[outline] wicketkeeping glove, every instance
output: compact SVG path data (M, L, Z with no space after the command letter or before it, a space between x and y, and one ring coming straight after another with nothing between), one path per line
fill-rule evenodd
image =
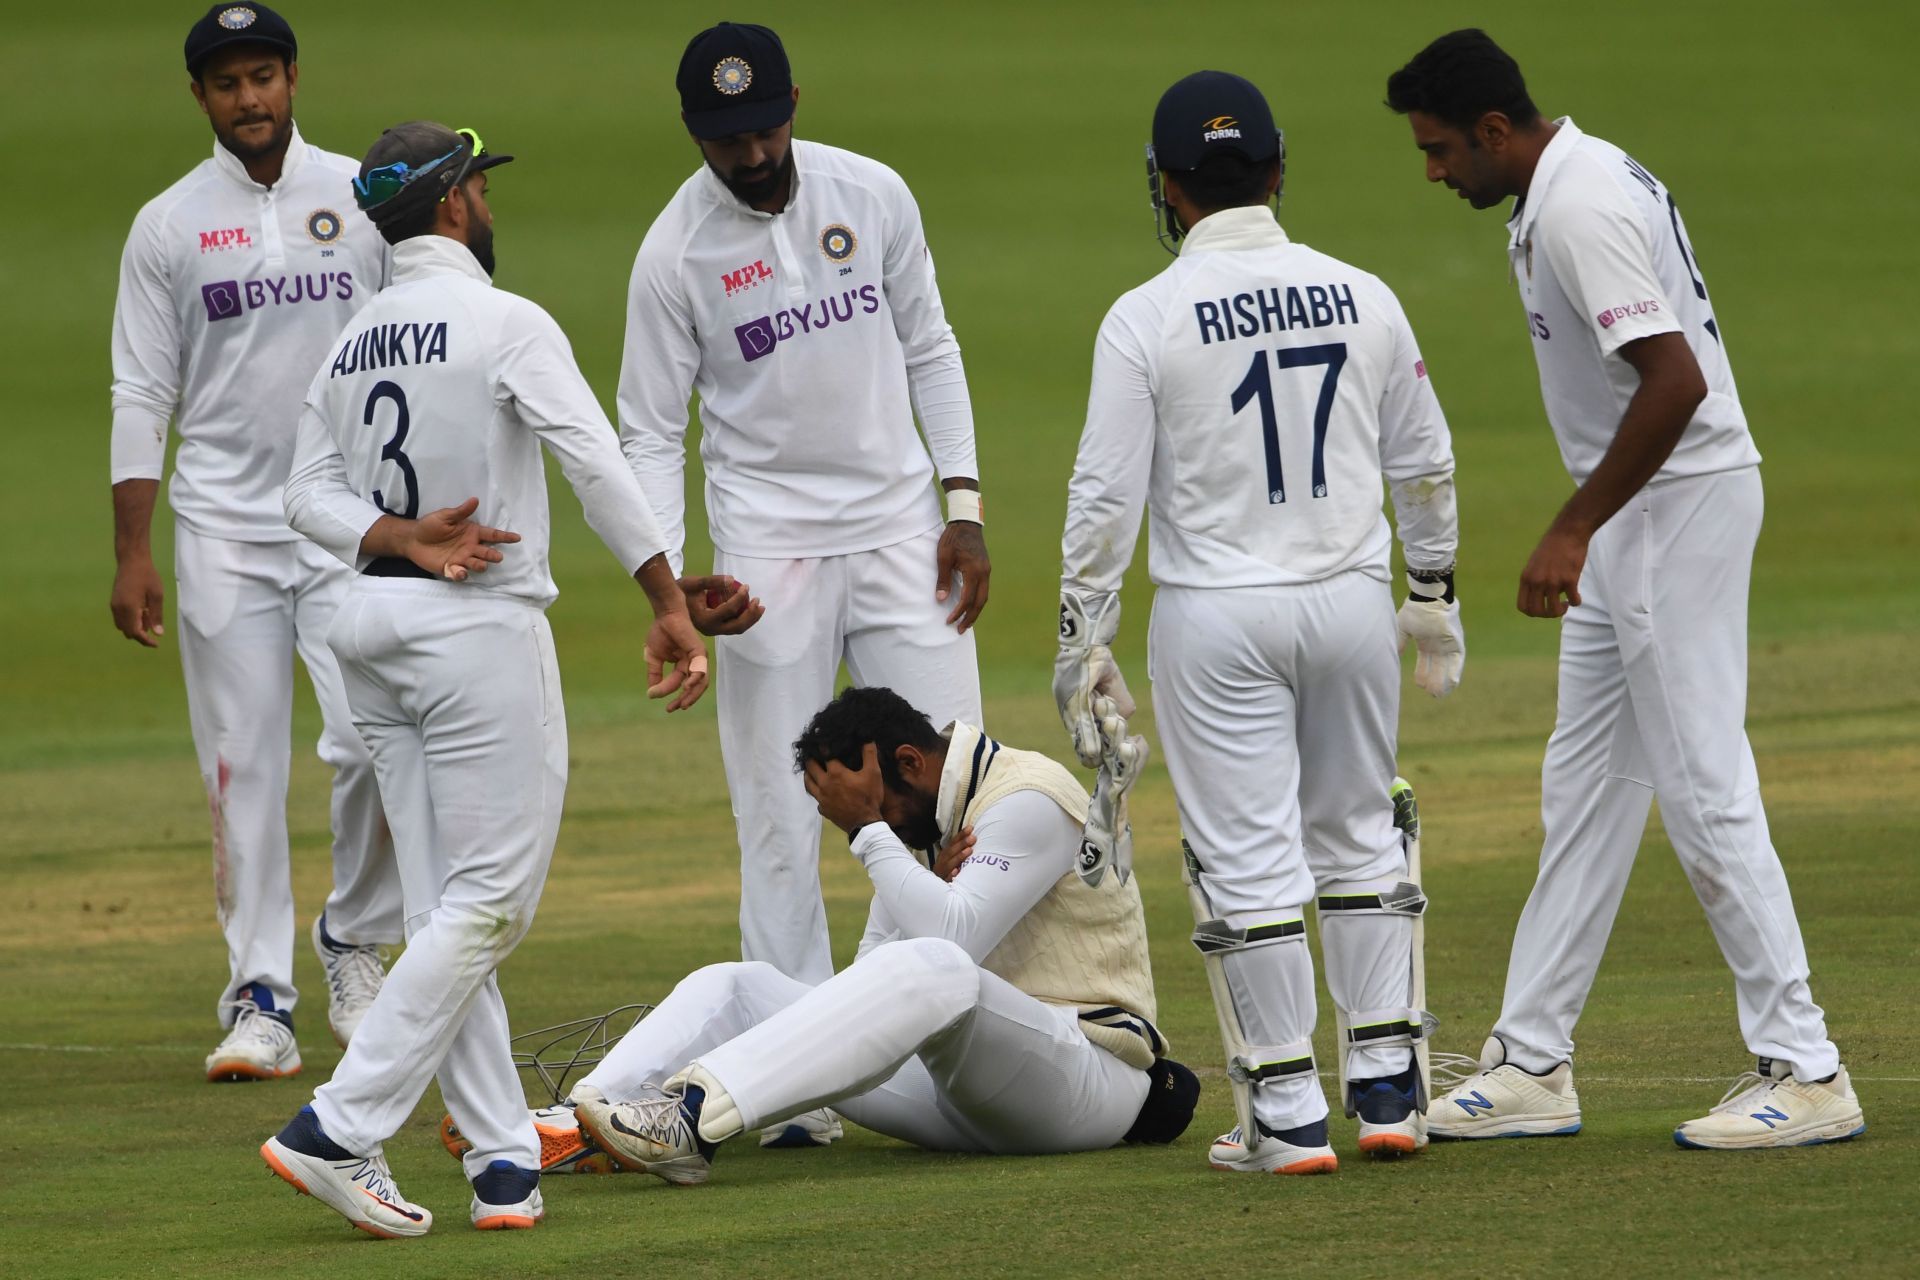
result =
M1093 767L1118 747L1118 740L1104 737L1092 701L1096 694L1109 698L1122 728L1137 709L1109 647L1117 631L1121 607L1116 593L1084 597L1073 592L1062 592L1058 646L1053 687L1061 718L1072 740L1076 756L1084 766Z
M1142 770L1149 755L1149 746L1142 735L1128 735L1125 718L1120 716L1114 699L1097 694L1091 702L1103 739L1116 744L1102 759L1084 831L1077 869L1085 884L1097 886L1110 866L1123 886L1130 879L1132 858L1132 842L1126 795Z
M1446 696L1459 686L1467 650L1457 600L1454 596L1451 572L1419 575L1409 572L1409 596L1396 615L1399 649L1402 653L1410 640L1417 647L1414 683L1437 699Z

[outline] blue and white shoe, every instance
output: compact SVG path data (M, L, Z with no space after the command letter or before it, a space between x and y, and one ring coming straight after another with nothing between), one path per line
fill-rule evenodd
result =
M591 1085L579 1085L573 1091L574 1114L581 1129L622 1168L636 1173L651 1173L672 1184L686 1187L707 1181L717 1144L700 1139L698 1130L705 1091L692 1084L669 1090L650 1089L646 1097L615 1103Z
M1582 1125L1578 1096L1573 1086L1570 1062L1562 1062L1545 1074L1535 1074L1506 1062L1504 1046L1497 1037L1489 1037L1481 1056L1479 1068L1431 1105L1426 1120L1432 1137L1446 1139L1471 1139L1551 1136L1578 1134Z
M290 1015L275 1009L272 993L260 983L240 988L235 999L223 1007L233 1010L233 1021L225 1037L204 1063L208 1082L237 1082L279 1078L296 1074L303 1068Z
M539 1187L540 1173L520 1168L505 1160L495 1160L483 1172L472 1180L473 1196L470 1212L473 1225L479 1230L528 1229L538 1224L544 1216L544 1205Z
M844 1136L844 1127L837 1113L827 1107L794 1116L782 1123L762 1129L759 1144L763 1149L802 1149L827 1146Z
M1844 1066L1825 1080L1803 1082L1793 1077L1784 1063L1762 1058L1756 1071L1744 1073L1706 1116L1686 1122L1674 1131L1674 1140L1680 1147L1723 1150L1758 1149L1811 1145L1848 1140L1865 1132L1864 1114Z
M325 1135L311 1106L304 1107L282 1131L259 1148L271 1171L302 1194L310 1195L341 1214L355 1228L382 1238L418 1237L427 1233L432 1223L431 1212L404 1199L383 1156L359 1157L340 1147Z
M1358 1123L1358 1146L1362 1152L1377 1158L1391 1159L1419 1151L1429 1144L1425 1118L1417 1108L1415 1068L1410 1067L1393 1077L1350 1081L1349 1086Z
M1319 1120L1310 1124L1276 1131L1257 1121L1258 1137L1249 1147L1239 1126L1214 1141L1209 1151L1209 1162L1214 1168L1226 1171L1297 1175L1333 1173L1338 1169L1337 1157L1329 1144L1326 1120Z
M339 1045L344 1049L384 983L387 952L379 946L340 943L326 932L324 911L315 921L310 931L312 946L322 965L328 988L328 1016L330 1029Z

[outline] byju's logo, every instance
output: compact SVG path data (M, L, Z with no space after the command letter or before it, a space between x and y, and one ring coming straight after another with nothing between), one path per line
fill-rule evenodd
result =
M203 298L206 308L208 321L213 322L236 317L242 314L243 308L239 281L214 282L203 287Z
M784 309L737 326L735 332L744 361L751 362L769 355L781 343L828 328L835 323L847 323L860 314L872 315L880 311L881 303L876 286L869 284L793 308Z
M735 332L744 360L750 362L769 354L777 344L776 334L771 316L764 316L736 327Z

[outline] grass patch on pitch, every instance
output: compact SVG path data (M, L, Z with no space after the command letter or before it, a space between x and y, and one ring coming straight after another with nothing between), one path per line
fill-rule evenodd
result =
M1538 764L1553 710L1553 629L1510 610L1518 567L1568 487L1545 425L1496 222L1425 186L1404 126L1378 106L1386 73L1446 26L1482 20L1521 58L1541 105L1625 146L1670 184L1685 212L1762 453L1769 509L1754 576L1751 735L1823 1002L1869 1113L1866 1139L1833 1149L1743 1154L1679 1152L1667 1136L1744 1068L1727 971L1657 825L1647 842L1579 1037L1586 1131L1571 1140L1443 1146L1398 1167L1347 1161L1332 1179L1233 1179L1204 1168L1204 1143L1231 1123L1225 1086L1210 1074L1201 1117L1175 1148L1016 1160L930 1155L860 1132L824 1153L725 1152L709 1187L685 1192L632 1176L550 1183L548 1224L535 1233L472 1233L458 1167L437 1146L432 1095L388 1150L404 1187L443 1219L426 1241L378 1244L268 1178L254 1150L338 1061L315 1003L301 1008L306 1074L286 1084L215 1088L198 1080L224 970L177 656L136 651L108 627L107 338L119 249L135 209L205 155L209 140L175 61L186 12L136 4L81 26L62 8L11 16L0 59L0 134L15 200L0 268L9 458L0 489L10 588L0 630L0 1158L0 1276L585 1274L1115 1273L1286 1268L1324 1274L1895 1274L1907 1271L1920 1060L1911 1013L1920 776L1914 450L1903 378L1920 356L1907 285L1920 271L1920 172L1889 161L1911 129L1904 59L1920 21L1900 6L1858 7L1805 40L1803 10L1775 0L1726 11L1637 0L1588 9L1378 5L1223 3L1193 15L1099 4L896 5L773 6L805 90L801 133L878 156L904 173L918 197L973 387L996 573L980 644L993 731L1017 744L1061 751L1048 689L1060 525L1095 327L1112 299L1162 266L1140 190L1140 149L1159 90L1196 66L1227 66L1264 84L1289 135L1288 232L1381 275L1405 301L1456 434L1463 521L1461 585L1472 652L1463 688L1444 706L1408 690L1401 753L1429 820L1430 987L1445 1050L1473 1052L1497 1010L1510 934L1538 857ZM494 183L502 283L548 306L611 407L627 268L646 224L695 163L674 122L671 68L711 7L584 0L561 10L479 0L442 12L346 0L301 14L301 129L318 144L355 153L393 120L423 115L474 126L519 160ZM710 705L666 724L639 694L640 603L556 487L554 621L574 733L568 814L540 918L502 976L516 1026L531 1027L659 995L692 966L736 955L737 869ZM1173 799L1156 765L1134 808L1164 1026L1189 1063L1217 1064L1217 1037L1176 874ZM291 812L302 923L325 887L324 783L301 702ZM838 952L851 953L866 897L861 872L829 838L823 867ZM1119 652L1143 694L1147 584L1136 566Z

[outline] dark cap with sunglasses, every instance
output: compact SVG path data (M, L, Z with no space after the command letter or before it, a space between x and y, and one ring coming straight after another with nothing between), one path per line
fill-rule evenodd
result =
M297 57L297 44L291 27L279 14L261 3L216 3L191 27L185 42L185 61L189 73L197 79L206 61L217 50L234 44L260 44L279 50L289 61Z
M387 129L368 151L352 184L355 202L378 227L397 215L443 199L467 176L513 160L512 156L489 153L479 136L471 129L454 129L432 121L410 121Z

